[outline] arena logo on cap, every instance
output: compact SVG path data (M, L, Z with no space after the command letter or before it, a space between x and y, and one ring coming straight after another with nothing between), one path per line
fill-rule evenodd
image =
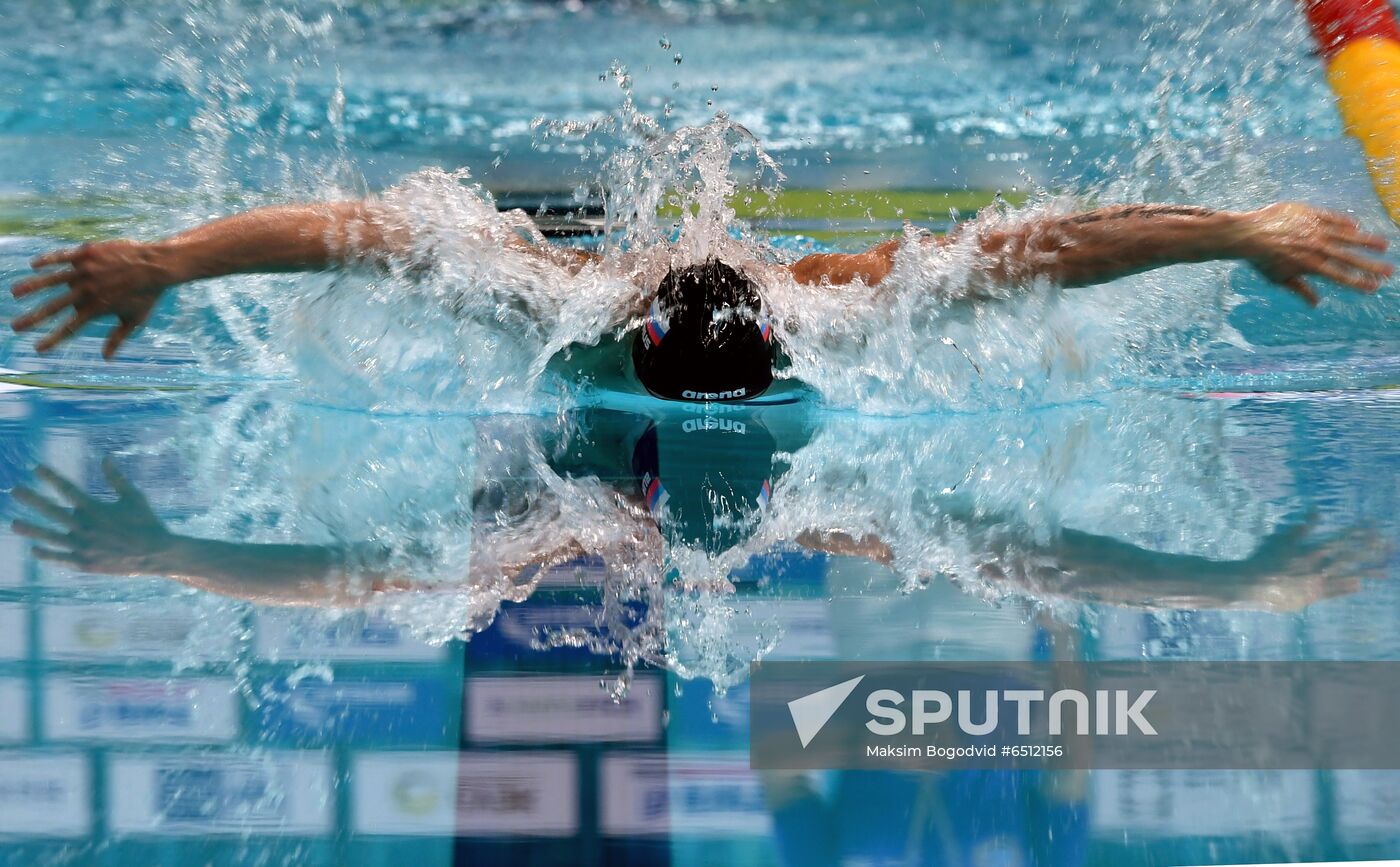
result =
M703 430L717 430L742 434L747 434L747 427L744 422L731 419L719 419L707 416L702 418L687 419L682 425L682 430L686 433L692 433Z
M692 400L724 400L745 397L747 392L747 387L737 389L717 392L705 392L690 390L686 390L682 392L682 398Z

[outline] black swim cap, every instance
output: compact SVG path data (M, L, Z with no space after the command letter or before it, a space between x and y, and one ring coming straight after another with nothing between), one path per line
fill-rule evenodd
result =
M774 463L777 447L772 433L756 418L698 415L687 419L670 418L652 422L636 442L632 457L632 473L659 528L668 541L685 543L716 553L738 545L751 535L768 503L776 469Z
M769 324L758 292L745 276L713 258L702 264L668 272L661 284L645 323L633 342L632 357L637 375L650 394L670 400L709 401L743 400L761 394L773 380L773 349Z

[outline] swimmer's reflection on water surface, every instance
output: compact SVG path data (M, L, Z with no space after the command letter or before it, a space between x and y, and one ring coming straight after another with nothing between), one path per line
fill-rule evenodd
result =
M272 605L370 606L392 594L433 590L450 571L464 588L509 585L527 592L541 571L586 557L599 557L627 581L671 580L698 589L732 590L723 574L676 575L677 555L715 559L740 555L733 568L766 551L793 550L864 559L914 580L933 578L926 564L911 565L897 527L882 528L847 517L832 497L793 507L816 488L812 477L837 461L813 442L823 428L801 414L747 408L730 413L653 416L606 410L580 411L560 420L539 419L478 431L497 463L476 466L461 525L435 528L470 538L470 563L436 564L419 572L408 553L433 547L406 530L403 537L324 544L263 544L192 537L173 533L110 457L103 465L115 501L90 494L45 466L35 473L40 484L16 487L14 497L33 514L15 521L14 530L35 542L34 556L89 573L166 577L219 594ZM1370 528L1322 532L1311 514L1256 537L1249 552L1233 557L1158 551L1101 533L1061 525L1040 542L1024 516L992 510L955 490L965 479L949 478L942 484L925 478L918 488L953 493L923 503L929 521L978 548L969 574L943 571L940 576L1029 597L1152 607L1292 609L1353 591L1384 562L1384 545ZM898 489L902 478L865 480L880 489ZM884 468L856 458L856 472L883 474ZM911 434L900 427L892 436L907 443Z

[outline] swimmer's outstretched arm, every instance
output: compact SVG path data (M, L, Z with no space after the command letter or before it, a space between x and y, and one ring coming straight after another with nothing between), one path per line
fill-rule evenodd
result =
M71 309L69 318L35 344L40 354L51 350L98 317L111 314L119 320L103 344L103 356L110 359L126 339L142 326L165 290L186 282L235 274L317 270L355 264L385 265L392 260L411 265L423 256L406 225L370 200L263 207L214 221L158 241L110 240L42 254L30 262L33 269L57 268L15 283L11 294L20 299L53 287L60 290L16 318L12 324L15 332L29 331ZM538 245L513 237L506 242L574 272L596 259L596 254Z
M145 322L162 293L173 286L205 278L242 273L311 270L362 262L379 263L409 250L408 231L382 218L370 201L347 201L261 208L220 219L158 241L110 240L42 254L30 263L36 271L57 265L56 269L15 283L11 294L20 299L57 286L59 291L16 318L12 324L17 333L30 330L72 308L68 319L36 343L38 352L47 352L102 315L115 315L118 321L104 344L103 355L108 358Z
M993 280L1012 284L1041 276L1065 287L1088 286L1172 264L1225 260L1247 261L1267 278L1316 305L1319 299L1307 277L1323 277L1362 293L1374 293L1395 267L1364 253L1385 251L1386 239L1361 230L1355 218L1300 203L1279 203L1246 213L1176 205L1128 205L1007 224L975 221L932 243L949 244L973 232L983 257L982 266ZM862 254L809 256L790 267L795 278L802 283L847 283L859 279L873 286L888 276L901 241L892 239Z

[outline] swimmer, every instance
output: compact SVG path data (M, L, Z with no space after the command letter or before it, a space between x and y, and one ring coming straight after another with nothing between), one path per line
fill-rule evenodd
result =
M972 266L990 281L1012 284L1041 279L1066 288L1093 285L1172 264L1228 260L1246 261L1271 281L1315 306L1320 299L1310 279L1320 277L1361 293L1375 293L1395 268L1369 254L1386 250L1386 239L1364 231L1350 216L1298 203L1278 203L1254 211L1236 212L1177 205L1125 205L1026 221L1009 228L973 220L946 236L919 235L887 240L864 252L812 254L784 267L792 280L818 294L831 286L859 282L875 288L890 274L902 244L945 245L971 231L981 258ZM159 241L112 240L46 253L31 261L36 274L13 285L16 299L54 290L11 323L20 333L67 315L35 344L40 353L50 351L101 317L116 317L101 351L109 360L146 321L163 292L189 282L226 275L412 262L417 255L410 231L374 198L364 200L261 208L223 218ZM756 262L711 261L671 269L659 282L639 287L641 304L614 325L645 318L631 337L631 362L638 380L656 397L682 401L738 401L757 396L771 384L779 348L763 307L763 285L773 278L774 265ZM599 254L513 238L508 243L572 275L599 262Z

